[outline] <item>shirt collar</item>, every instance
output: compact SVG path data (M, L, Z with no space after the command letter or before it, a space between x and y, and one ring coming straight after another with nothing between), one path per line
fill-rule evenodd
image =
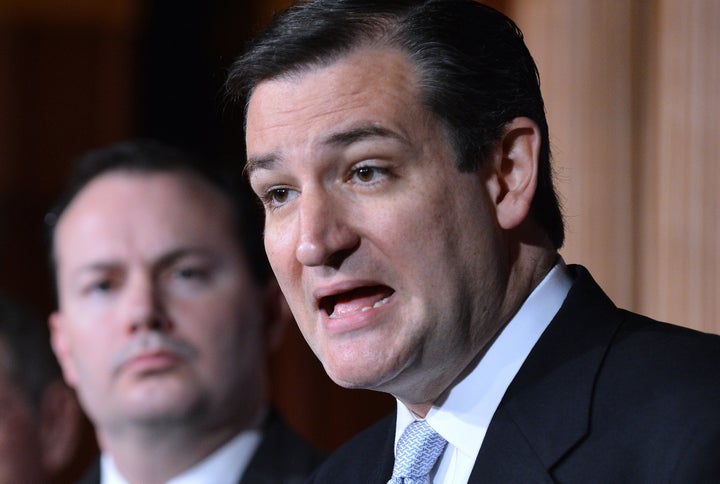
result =
M226 482L238 482L260 442L261 438L261 432L258 428L242 432L195 465L166 482L169 484L206 484ZM128 484L127 480L121 475L110 455L103 453L101 457L101 484Z
M473 370L447 392L442 402L431 408L426 417L427 422L456 449L474 460L477 455L493 415L507 389L532 349L561 306L572 285L572 279L561 257L558 262L528 297L516 314L503 329ZM395 441L395 447L400 436L407 426L418 418L398 400Z
M247 465L260 442L261 434L260 430L248 430L241 433L202 461L173 479L169 480L167 484L190 484L232 482L238 482Z

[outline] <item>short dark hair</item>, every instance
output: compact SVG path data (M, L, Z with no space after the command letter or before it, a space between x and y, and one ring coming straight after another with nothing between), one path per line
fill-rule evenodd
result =
M419 79L424 104L444 125L456 152L458 169L465 171L477 170L499 138L505 125L516 117L526 116L538 123L542 139L539 161L538 185L531 209L532 216L546 232L556 248L562 247L564 239L564 226L560 205L553 186L548 128L536 65L524 42L521 31L511 19L489 7L470 0L313 0L299 3L278 15L231 66L226 83L226 100L232 104L241 103L245 109L255 87L261 82L300 72L316 66L326 66L361 47L388 46L398 48L419 68Z
M20 391L32 411L39 412L45 390L54 381L60 381L61 375L60 368L51 347L48 327L39 317L26 308L6 297L0 296L0 371L4 372Z
M197 158L177 148L149 139L136 139L121 142L89 152L77 159L69 178L65 189L51 211L45 217L51 267L52 271L56 272L55 235L56 226L62 215L79 193L92 181L102 175L113 172L126 172L146 174L157 173L175 173L203 180L224 196L231 205L236 235L255 280L262 284L268 281L271 273L265 253L262 239L263 215L258 202L242 177L232 176L218 165Z

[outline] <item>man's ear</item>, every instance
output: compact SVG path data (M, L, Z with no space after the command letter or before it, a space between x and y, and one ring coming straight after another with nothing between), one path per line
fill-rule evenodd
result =
M293 317L286 300L281 291L275 279L271 278L264 289L263 300L263 306L265 317L265 333L268 353L276 350L280 345L287 325L292 323Z
M525 117L518 117L507 123L500 138L486 163L488 163L486 182L491 199L495 205L498 223L501 228L507 230L513 229L520 225L526 218L530 210L530 206L535 193L537 182L538 160L541 143L541 136L539 126L532 120Z
M40 412L40 432L42 459L44 467L52 474L56 474L64 470L71 464L80 441L82 412L74 392L61 381L57 380L51 383L46 389L42 398Z
M69 345L65 334L64 321L64 316L60 311L55 311L49 317L49 326L51 334L51 343L53 350L60 365L66 382L73 387L76 385L77 379L70 353Z

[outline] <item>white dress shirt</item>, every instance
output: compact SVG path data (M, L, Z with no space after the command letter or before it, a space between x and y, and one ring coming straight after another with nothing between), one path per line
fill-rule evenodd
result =
M181 474L168 480L166 484L220 484L235 483L239 481L249 462L260 443L262 430L254 429L242 432L204 459ZM129 484L127 480L121 475L110 455L103 453L101 457L101 484Z
M474 369L450 390L442 403L432 407L426 416L426 422L449 442L431 475L433 483L454 484L467 483L492 417L507 389L532 349L563 303L573 282L564 263L561 259L528 297L516 314L504 328ZM395 441L395 447L400 436L408 425L418 418L398 400Z

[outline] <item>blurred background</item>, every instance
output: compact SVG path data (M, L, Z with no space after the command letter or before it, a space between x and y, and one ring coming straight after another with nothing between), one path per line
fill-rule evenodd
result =
M617 304L653 317L720 334L720 89L720 2L713 0L496 0L489 3L516 19L538 64L548 113L558 186L563 199L568 229L567 243L562 252L567 262L586 264ZM222 110L220 90L225 71L247 39L290 1L210 0L0 0L0 291L47 315L55 307L43 240L43 216L60 191L73 158L90 149L129 137L148 136L241 166L243 149L239 115ZM295 328L291 328L280 351L273 357L274 399L293 425L313 443L330 450L391 409L395 401L386 395L338 389L326 376ZM60 478L70 480L93 456L96 449L88 426L86 443L76 465Z

